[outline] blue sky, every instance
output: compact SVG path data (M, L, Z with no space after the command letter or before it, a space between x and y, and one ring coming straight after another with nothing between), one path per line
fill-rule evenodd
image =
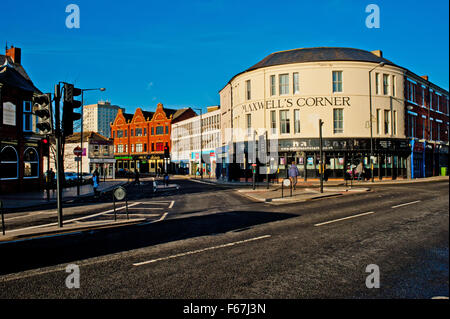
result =
M314 1L192 0L176 1L130 0L126 1L60 0L22 1L2 0L2 18L0 22L0 41L2 55L6 41L22 49L22 63L37 87L46 92L53 92L54 84L60 81L72 82L83 88L106 87L106 92L86 92L86 104L102 99L126 108L127 112L133 112L137 106L147 110L154 110L159 101L167 107L203 107L220 104L218 91L236 74L253 65L272 52L305 47L330 46L350 47L371 50L382 49L385 58L420 75L428 75L431 81L448 90L449 86L449 5L447 0L431 1L336 1ZM380 29L370 29L365 26L366 6L373 3L380 7ZM73 3L80 7L80 29L66 29L66 6Z

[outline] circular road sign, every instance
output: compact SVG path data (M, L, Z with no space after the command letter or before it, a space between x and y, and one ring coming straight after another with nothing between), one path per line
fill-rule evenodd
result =
M82 155L82 150L81 148L77 146L78 147L74 148L73 152L75 156L76 155L78 156Z
M287 187L290 186L291 182L290 179L284 179L283 181L283 185Z
M123 200L126 196L126 190L121 185L114 190L114 196L118 201Z

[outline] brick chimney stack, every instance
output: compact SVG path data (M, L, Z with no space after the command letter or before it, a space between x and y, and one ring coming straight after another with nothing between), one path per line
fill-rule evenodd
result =
M11 57L14 63L19 64L21 64L21 50L20 48L16 48L12 46L11 47L10 49L6 48L6 54L4 55Z
M377 56L381 58L383 57L382 51L380 50L375 50L370 52Z
M427 81L429 81L429 79L428 75L422 75L424 76L420 76Z

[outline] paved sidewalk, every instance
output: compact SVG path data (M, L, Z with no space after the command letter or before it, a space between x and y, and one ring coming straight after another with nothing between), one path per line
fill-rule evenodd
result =
M0 232L0 245L20 240L24 240L36 238L83 232L84 231L90 231L109 228L115 228L124 226L137 224L145 222L145 218L132 218L113 221L101 221L83 222L82 225L75 223L65 224L61 229L56 225L46 226L44 227L36 226L17 230L7 231L5 235Z
M339 179L334 180L330 179L324 182L324 187L331 186L360 186L369 187L372 185L403 184L424 182L445 181L449 181L449 176L436 176L432 177L412 179L404 179L400 178L395 180L389 179L384 179L380 180L375 177L374 182L368 181L359 181L355 180L351 181L350 180L346 181ZM235 181L231 182L215 179L217 178L202 178L191 175L175 175L174 178L182 178L202 182L221 185L239 186L252 185L251 178L247 182L243 181ZM297 188L314 187L320 187L320 180L310 178L305 182L302 178L298 178ZM266 188L267 182L257 182L257 188ZM274 188L281 187L281 183L271 182L269 187Z
M238 193L257 201L265 202L276 205L297 202L302 202L310 200L322 198L370 191L370 188L364 187L323 187L323 193L320 192L320 188L297 188L291 192L290 188L280 188L264 189L243 189L237 190Z
M45 205L43 206L53 205L56 203L57 191L54 189L49 191L50 198L47 198L47 192L46 190L31 192L8 194L4 194L0 195L0 199L3 203L3 208L10 210L14 210L35 207ZM100 181L98 191L102 192L111 190L115 187L123 185L127 183L127 179L123 179L119 180L114 180ZM63 197L63 202L73 200L79 198L77 195L77 187L70 187L68 188L64 188L62 193ZM94 195L93 187L89 184L80 186L80 197L88 197Z

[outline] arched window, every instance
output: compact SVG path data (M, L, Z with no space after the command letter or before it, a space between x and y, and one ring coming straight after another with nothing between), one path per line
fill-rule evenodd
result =
M38 155L37 151L33 148L30 147L25 150L23 162L24 162L24 178L37 178L39 175L39 164Z
M0 179L18 179L18 156L16 151L14 147L10 146L6 146L1 149L0 156Z

